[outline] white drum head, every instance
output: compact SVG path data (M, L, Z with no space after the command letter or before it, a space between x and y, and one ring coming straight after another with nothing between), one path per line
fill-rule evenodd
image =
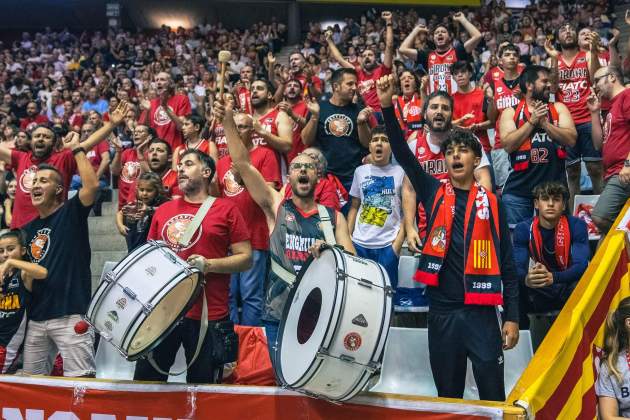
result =
M300 280L296 285L296 290L291 293L292 299L287 304L289 308L285 313L283 327L281 333L279 362L281 371L281 376L288 385L294 385L299 382L315 362L317 354L324 341L329 329L335 326L328 326L333 318L333 309L338 294L336 275L337 263L334 252L330 250L325 250L318 259L314 259L307 265L303 267Z
M176 320L183 315L182 310L187 311L189 307L188 302L192 303L192 298L196 291L199 280L201 277L199 273L194 273L184 279L165 295L160 302L155 305L153 309L147 317L142 323L131 340L128 351L128 357L132 357L142 352L149 346L154 343L158 344L157 339L171 330Z

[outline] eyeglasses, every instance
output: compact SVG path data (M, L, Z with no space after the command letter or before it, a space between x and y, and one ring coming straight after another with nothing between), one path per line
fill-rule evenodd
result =
M311 163L301 163L297 162L295 163L291 163L289 167L290 171L299 171L303 169L308 170L315 170L315 164Z
M612 74L613 73L606 73L598 77L594 77L593 82L594 80L594 85L595 85L603 78L608 76Z

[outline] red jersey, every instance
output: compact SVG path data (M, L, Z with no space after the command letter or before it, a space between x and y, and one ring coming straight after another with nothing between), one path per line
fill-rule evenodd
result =
M429 93L430 93L440 90L451 94L457 91L457 85L451 74L451 65L458 61L456 50L452 47L445 52L441 54L436 51L431 51L428 56Z
M425 172L433 177L442 181L448 179L448 176L445 161L445 157L441 151L433 152L428 141L427 134L423 131L419 131L416 137L415 156Z
M291 162L297 155L303 151L306 147L302 141L301 135L301 131L302 127L291 118L292 126L292 147L290 151L286 154L286 161ZM297 116L305 118L308 113L308 109L304 101L300 101L292 106L292 112Z
M20 129L27 131L34 129L37 125L44 124L48 123L49 121L47 117L41 114L39 114L34 117L25 117L20 120Z
M109 145L107 141L102 141L85 154L92 165L96 173L102 161L102 153L109 153Z
M558 101L566 105L570 112L576 125L592 121L587 106L587 101L590 91L591 86L588 65L587 57L585 52L580 51L574 58L572 63L567 64L561 53L558 58Z
M184 195L178 187L177 172L169 168L161 177L163 186L168 197L174 197L178 198Z
M603 144L602 151L603 165L605 170L604 179L607 179L619 173L623 167L625 159L627 159L630 152L630 88L627 88L610 100L611 105L610 109L605 119L603 129Z
M230 155L219 160L217 167L217 177L221 196L232 201L239 209L244 218L247 222L251 237L252 248L258 250L269 250L269 232L265 214L253 199L241 181L239 181L231 169L232 161ZM250 157L252 164L261 174L266 181L280 185L280 173L275 153L269 149L264 147L260 147L250 150Z
M486 72L483 78L483 83L492 84L495 80L504 78L505 74L503 69L499 66L494 66ZM523 63L519 62L517 66L517 71L520 75L527 66Z
M73 154L70 150L66 149L59 152L53 152L47 159L38 159L33 156L32 152L24 152L16 150L11 150L11 165L16 175L17 183L11 228L21 228L29 222L38 217L38 212L32 204L30 193L33 180L39 164L46 163L55 167L62 175L62 179L64 190L64 201L67 196L67 192L73 175L76 173L77 167Z
M401 95L394 102L394 110L400 126L405 135L405 139L408 139L413 131L421 129L423 125L422 105L422 101L418 94L413 94L411 97L407 98Z
M380 102L378 98L376 87L376 81L380 78L391 73L391 69L382 64L370 73L365 72L361 67L356 69L358 77L358 90L361 95L362 96L366 106L372 107L375 111L380 112L381 108Z
M515 107L519 104L520 91L519 82L511 89L506 83L504 77L504 72L496 66L496 70L492 71L491 75L492 77L491 83L494 91L494 98L495 106L498 112L497 120L495 126L495 139L494 150L502 149L499 132L500 117L503 110L507 108Z
M483 110L485 99L484 91L480 88L474 88L473 90L467 93L455 92L452 96L454 102L453 115L452 119L456 120L469 113L474 114L474 118L466 120L461 126L467 127L475 123L482 123L488 120ZM485 152L489 152L491 147L487 133L487 130L482 130L475 133L478 137Z
M239 105L240 111L247 114L252 115L253 111L251 104L251 93L249 89L244 86L239 86L237 90L237 97Z
M173 150L183 142L183 136L181 131L177 129L175 122L173 122L161 105L160 98L155 98L149 103L151 104L149 112L150 117L149 122L151 127L155 129L158 137L167 141ZM178 94L169 98L167 102L168 106L176 116L181 117L191 114L191 105L187 96ZM139 119L142 121L143 117Z
M175 164L177 164L186 150L190 149L187 144L188 143L184 143L176 148L173 154L173 159L175 160ZM209 154L209 140L202 139L196 146L191 148L199 151L204 154Z
M293 76L293 78L301 83L303 87L303 92L302 97L310 97L311 95L307 88L306 79L306 75L303 73L298 73ZM321 79L317 76L313 75L311 79L311 84L315 86L320 92L323 92L322 83Z
M187 202L182 198L167 202L158 207L153 217L147 239L162 240L181 257L185 260L192 254L197 254L207 258L223 258L229 255L229 247L233 244L249 240L249 233L246 225L236 205L228 200L217 198L194 235L188 247L183 248L177 243L201 205ZM230 274L206 273L205 278L205 290L207 299L208 315L208 320L217 320L228 316L228 302L230 279ZM201 315L202 296L200 295L195 303L185 316L188 318L199 320Z
M275 106L262 116L258 118L258 120L265 131L272 133L274 135L278 135L278 131L277 118L279 110ZM256 133L252 133L252 141L254 146L263 146L270 147L264 138Z
M214 121L212 125L212 129L210 135L210 141L214 142L216 146L218 154L218 158L221 159L229 154L227 145L227 141L224 130L223 124L218 122Z
M336 209L337 211L341 211L340 199L337 190L336 184L327 178L324 178L319 180L316 186L314 194L314 201L327 207ZM289 200L293 195L291 184L287 183L285 187L285 199Z
M135 184L141 172L141 167L138 158L136 148L122 150L121 157L121 171L118 182L119 196L119 210L126 204L135 201L136 197Z

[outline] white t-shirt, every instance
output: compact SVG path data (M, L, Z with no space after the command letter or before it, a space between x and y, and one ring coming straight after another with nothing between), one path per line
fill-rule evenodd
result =
M610 373L607 365L604 361L599 367L598 377L595 383L595 392L598 397L608 397L617 399L619 411L619 415L623 417L630 417L630 372L628 368L628 364L626 358L626 351L622 351L618 357L616 366L622 377L622 381L620 384L614 375Z
M491 165L486 154L482 147L482 154L479 166L475 169L479 169ZM429 140L427 142L432 153L436 154L440 152L440 146L433 143ZM415 138L407 143L412 153L416 154L416 147L417 141ZM478 137L476 135L475 138L479 141Z
M404 177L404 170L399 166L390 164L381 167L370 164L366 164L358 167L355 172L349 195L361 199L361 204L356 219L352 240L360 246L371 249L382 248L391 244L396 237L400 228L402 215L401 202L401 190Z

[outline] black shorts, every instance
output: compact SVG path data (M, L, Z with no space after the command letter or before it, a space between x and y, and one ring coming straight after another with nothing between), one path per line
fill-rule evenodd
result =
M592 122L586 122L581 124L576 125L577 135L576 143L574 147L567 147L567 156L566 165L569 166L579 163L580 161L589 162L602 161L601 153L595 149L592 140Z

